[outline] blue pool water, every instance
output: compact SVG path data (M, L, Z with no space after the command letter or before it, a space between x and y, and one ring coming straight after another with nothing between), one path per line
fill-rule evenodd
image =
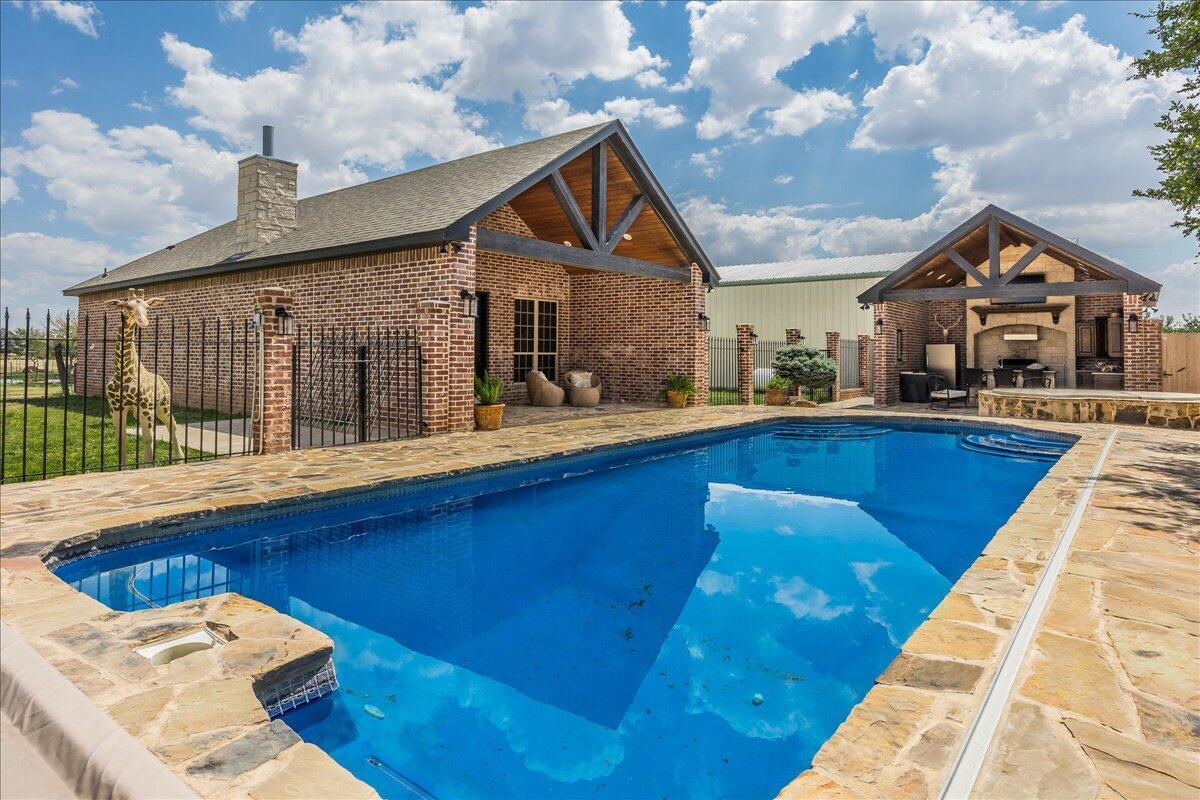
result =
M131 610L229 591L244 593L323 631L333 639L340 691L284 717L303 738L320 746L385 797L729 797L768 798L807 766L816 751L1049 467L1047 458L967 447L966 436L996 433L981 427L949 429L914 422L908 430L890 421L819 429L776 424L570 458L397 491L74 560L57 569L63 579L117 610ZM1038 451L1066 448L1037 440Z

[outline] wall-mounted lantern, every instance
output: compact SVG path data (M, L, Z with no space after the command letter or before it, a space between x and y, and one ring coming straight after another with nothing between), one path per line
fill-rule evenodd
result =
M874 326L875 336L882 336L884 332L884 322L881 317L875 319Z
M278 322L279 331L282 335L289 336L295 335L295 316L283 306L276 306L274 314Z
M462 289L459 295L462 301L462 316L468 318L476 318L478 315L478 296L474 293L466 289Z
M1136 313L1130 313L1127 319L1128 327L1128 331L1131 333L1138 333L1140 328L1140 316Z
M711 320L707 315L702 312L697 314L698 325L700 330L706 332L711 331Z

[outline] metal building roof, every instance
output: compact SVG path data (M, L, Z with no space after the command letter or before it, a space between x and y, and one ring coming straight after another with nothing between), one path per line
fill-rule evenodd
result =
M913 251L869 255L823 258L806 258L777 262L724 266L718 268L721 286L775 282L787 282L862 277L876 277L886 275L912 259L917 253Z

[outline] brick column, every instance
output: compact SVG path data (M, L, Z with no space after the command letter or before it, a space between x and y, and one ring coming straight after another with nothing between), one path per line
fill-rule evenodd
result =
M900 399L899 384L899 368L896 349L896 325L889 317L889 303L876 303L873 307L875 321L883 320L883 332L875 336L875 353L873 398L877 407L897 403Z
M870 357L871 337L868 335L859 335L857 336L859 349L858 353L859 387L870 390L870 365L869 361Z
M258 423L254 431L254 452L271 453L284 452L292 449L292 376L294 336L283 334L283 319L276 316L276 310L281 307L289 314L294 313L295 300L291 291L277 287L265 287L255 291L255 309L261 312L263 321L263 368L261 396L263 404L258 413Z
M785 329L785 338L786 344L791 345L801 344L803 337L800 329L792 328Z
M704 406L708 404L710 376L709 338L711 333L700 328L699 315L706 313L706 287L704 283L703 272L697 264L693 263L690 267L690 286L687 295L689 302L684 304L685 310L684 325L690 325L692 352L689 359L693 381L697 390L696 394L689 398L689 405Z
M1139 319L1139 331L1133 334L1129 328L1129 314L1135 314L1140 318L1145 307L1140 295L1123 295L1123 334L1124 388L1133 391L1162 391L1162 320Z
M737 373L737 381L739 404L753 405L755 396L754 377L755 360L754 355L754 326L750 324L736 324L736 337L737 351L736 355Z
M826 353L835 363L837 370L837 377L833 385L830 387L832 396L834 401L842 399L840 394L841 390L840 385L840 333L831 331L825 331L825 337Z
M449 416L451 383L450 378L450 324L451 302L444 299L426 299L418 302L417 336L421 347L422 371L422 406L424 433L442 433L450 430Z

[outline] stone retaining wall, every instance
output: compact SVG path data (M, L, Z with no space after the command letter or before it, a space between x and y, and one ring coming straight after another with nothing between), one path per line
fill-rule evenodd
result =
M1030 395L1000 395L990 391L982 391L979 395L979 416L986 416L1073 422L1094 422L1119 423L1188 430L1200 428L1200 398L1193 400L1155 399L1147 396L1113 397L1049 397Z

